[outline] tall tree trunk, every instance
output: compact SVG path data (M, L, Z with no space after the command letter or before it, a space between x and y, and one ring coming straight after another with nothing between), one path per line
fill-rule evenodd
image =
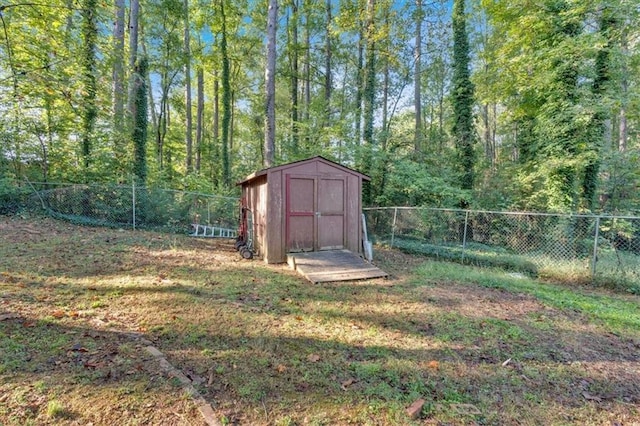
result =
M267 46L265 76L265 132L264 155L264 167L270 167L274 164L275 154L275 81L276 59L276 43L277 21L277 8L278 10L277 0L269 0L267 27Z
M124 117L125 87L124 62L125 28L125 4L124 0L115 0L115 16L113 32L113 73L112 77L113 89L113 145L114 155L116 159L116 167L122 167L123 160L122 155L125 151L124 146L125 145L124 138L125 127ZM121 174L125 170L120 170Z
M197 74L197 113L196 136L196 145L195 168L199 174L201 170L201 161L203 145L204 107L204 71L202 67L198 67Z
M147 65L147 59L143 56L138 62L134 75L134 92L135 96L133 106L133 123L132 138L134 145L134 173L138 179L139 183L146 184L147 173L146 150L148 120L147 113L147 89L146 85Z
M83 49L83 81L84 91L82 125L82 156L85 176L85 180L89 178L88 174L91 163L92 149L95 126L98 113L96 104L97 88L97 81L95 73L97 68L96 53L97 36L98 32L95 13L97 8L97 0L84 0L82 11L82 31L84 40Z
M133 83L138 50L138 33L139 27L138 23L139 17L139 0L130 0L129 34L129 56L128 69L130 73L127 109L131 118L133 115L133 105L135 97L133 88L134 84Z
M466 20L464 6L464 0L454 0L454 8L452 16L453 26L453 49L454 71L452 82L454 125L452 129L458 155L458 166L460 173L460 184L462 189L472 190L474 182L474 167L475 163L474 152L474 144L475 140L473 111L474 99L474 88L470 78L470 52L466 26ZM468 201L461 200L465 205Z
M622 153L627 151L628 132L627 117L627 111L629 92L628 70L627 63L629 55L628 36L624 30L621 36L621 49L623 57L623 62L621 75L620 88L621 94L620 92L621 105L619 115L618 151Z
M222 27L220 47L222 59L222 106L223 110L222 123L222 180L225 187L229 187L231 183L230 161L229 150L231 111L231 96L230 73L230 63L228 54L227 43L226 15L224 5L226 0L221 0L220 5Z
M299 145L299 120L298 111L299 107L298 98L298 85L299 63L298 22L298 0L291 0L291 15L289 19L289 30L288 34L290 38L289 43L289 56L291 72L290 82L291 104L291 147L293 155L297 156Z
M355 108L354 107L355 121L354 125L355 127L355 141L357 145L360 145L362 141L362 111L363 93L364 71L364 25L361 21L359 25L358 54L357 58L356 81Z
M416 28L415 42L414 59L415 63L414 82L414 97L415 119L414 153L420 152L422 146L423 138L422 111L421 80L422 70L421 72L422 32L422 23L423 19L422 0L416 0L415 22Z
M213 96L213 119L212 140L213 147L212 154L212 158L209 159L212 165L211 173L212 177L212 181L215 185L219 184L219 173L216 172L213 166L218 159L214 155L220 153L219 141L220 107L219 84L218 71L214 69Z
M374 169L373 163L374 131L375 96L376 70L375 39L375 0L367 0L366 50L366 65L364 87L363 93L364 109L363 148L363 168L365 172L372 173ZM366 205L372 203L373 197L372 185L366 185L363 195L363 201Z
M308 6L305 21L305 52L304 75L304 82L305 86L304 93L304 121L306 124L307 130L305 133L305 142L307 149L310 145L311 127L310 125L311 105L311 51L310 28L310 19L309 17L310 11ZM307 2L308 5L311 2Z
M325 109L325 125L330 125L331 121L331 106L332 84L332 52L331 33L330 31L332 19L332 4L331 0L326 0L325 49L325 82L324 87Z
M191 60L190 37L189 4L188 0L184 0L183 8L184 7L184 52L185 92L185 103L186 121L185 125L186 161L186 170L187 174L191 173L193 169L193 140L192 136L193 132L192 107L191 78Z

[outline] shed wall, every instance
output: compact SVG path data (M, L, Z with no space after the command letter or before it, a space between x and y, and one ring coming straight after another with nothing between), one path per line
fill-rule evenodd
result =
M267 209L268 203L267 180L267 176L261 176L252 181L250 185L243 186L243 197L245 198L246 206L251 210L253 219L253 238L254 250L260 254L265 258L268 256L266 243L268 230Z

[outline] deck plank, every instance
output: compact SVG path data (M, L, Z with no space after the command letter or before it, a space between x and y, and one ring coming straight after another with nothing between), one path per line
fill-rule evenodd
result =
M344 281L357 280L386 277L387 273L367 262L359 256L348 250L329 250L324 251L301 253L289 253L288 263L302 275L307 279L313 283L337 281Z

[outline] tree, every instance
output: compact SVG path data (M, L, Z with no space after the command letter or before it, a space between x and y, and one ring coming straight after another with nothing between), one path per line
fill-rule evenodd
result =
M274 164L275 148L275 128L276 124L275 115L275 81L276 59L276 42L277 20L277 8L278 10L277 0L269 0L267 28L266 69L265 67L265 130L264 157L264 167L270 167Z
M82 32L84 41L83 52L83 83L84 87L82 123L82 155L85 177L87 180L91 162L92 148L95 126L98 113L96 104L97 90L97 83L95 74L96 70L96 47L98 32L95 16L95 11L97 8L97 0L84 0L82 12Z
M131 118L133 117L133 105L135 97L133 90L134 85L133 83L135 66L137 62L139 25L138 23L139 19L139 11L140 7L139 0L130 0L129 31L129 55L128 68L130 75L127 109Z
M222 58L222 70L221 74L222 96L222 106L223 112L221 125L222 125L221 133L222 141L222 162L223 166L222 177L223 184L228 188L231 184L230 157L229 151L231 127L232 99L231 95L230 72L230 63L227 42L227 18L225 12L225 0L220 0L220 11L222 27L221 28L220 51Z
M475 160L474 151L475 133L473 111L474 101L474 88L470 78L470 71L469 66L470 62L469 43L466 28L466 19L464 5L464 0L454 0L454 4L452 16L453 36L453 72L452 87L453 125L452 132L458 154L458 166L461 174L460 185L462 189L471 190L474 184L474 172Z
M116 166L120 165L124 162L122 156L125 150L124 131L125 133L124 108L124 103L126 98L124 57L125 53L124 49L125 43L125 4L124 0L115 0L115 16L113 32L113 138L113 149L116 159Z
M135 70L133 82L134 82L133 121L132 139L134 146L134 164L133 171L139 182L144 185L147 179L147 162L146 158L147 142L148 114L146 77L148 63L146 57L142 56L139 60Z
M186 117L185 130L186 158L186 170L187 174L191 173L193 169L193 140L192 105L191 82L191 56L190 37L189 2L188 0L184 0L184 67L185 89L185 113Z
M422 112L422 103L421 88L422 84L421 77L422 73L421 69L422 53L422 23L423 19L422 0L416 0L415 21L416 30L415 35L415 49L414 58L415 62L414 81L414 98L415 120L415 132L414 149L417 153L421 149L423 137Z

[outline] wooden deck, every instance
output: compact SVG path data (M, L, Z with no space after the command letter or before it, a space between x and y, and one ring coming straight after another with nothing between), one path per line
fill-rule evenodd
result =
M323 251L300 253L288 253L287 258L288 265L296 270L302 275L314 284L322 282L357 280L384 277L388 274L364 260L359 256L348 250L330 250L328 251Z

